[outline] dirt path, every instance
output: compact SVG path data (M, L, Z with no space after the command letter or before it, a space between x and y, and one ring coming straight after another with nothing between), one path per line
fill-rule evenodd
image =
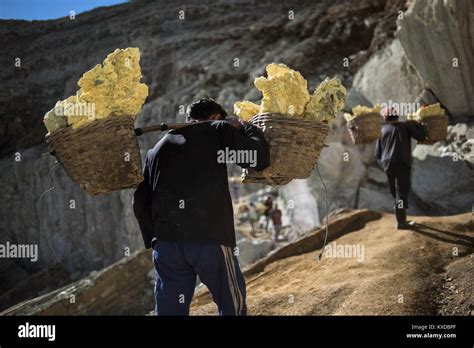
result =
M334 258L326 252L321 262L317 260L318 250L272 262L260 273L247 277L248 306L250 315L379 315L472 314L473 306L472 272L473 268L474 234L472 217L470 213L447 217L414 217L415 222L422 224L416 231L394 229L394 216L384 213L381 218L367 223L364 228L342 236L329 244L336 253ZM216 314L216 307L207 294L195 297L192 308L192 314ZM338 255L337 251L348 246L354 251L359 250L359 255Z

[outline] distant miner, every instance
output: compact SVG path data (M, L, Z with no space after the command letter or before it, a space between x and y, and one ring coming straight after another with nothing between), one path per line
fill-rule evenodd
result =
M403 122L398 122L398 116L394 108L386 108L382 110L382 115L387 123L382 127L381 136L376 145L376 158L381 161L383 168L387 175L388 180L391 193L395 200L395 207L396 225L397 229L408 229L416 223L406 220L406 210L408 207L408 195L410 188L411 166L411 138L421 141L425 139L426 135L423 126L419 123L413 121Z
M221 315L246 315L246 286L234 250L236 246L232 202L229 190L226 161L218 161L218 151L240 151L256 153L256 170L262 170L269 165L269 148L261 132L251 124L235 120L225 120L227 115L224 109L212 99L202 99L193 103L188 110L189 117L198 122L176 130L169 131L148 153L145 161L144 180L138 187L134 196L134 212L139 223L146 248L153 247L153 262L157 276L155 287L156 315L188 315L197 277L208 287ZM236 163L247 169L252 163Z

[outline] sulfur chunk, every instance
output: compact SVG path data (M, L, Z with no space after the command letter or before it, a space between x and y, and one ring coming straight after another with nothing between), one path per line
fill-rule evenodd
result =
M82 76L78 83L80 88L75 95L57 103L54 109L49 111L44 118L44 122L49 132L71 125L73 129L80 127L94 120L114 116L125 116L136 117L148 94L148 87L139 81L142 77L139 63L140 55L138 48L128 48L126 49L117 49L104 60L103 65L99 64Z
M324 122L328 122L334 119L336 113L344 108L345 98L347 94L346 88L342 84L340 80L335 78L332 79L326 78L315 90L304 110L304 117L313 119Z
M445 115L445 110L441 107L439 103L434 104L430 105L420 108L416 113L416 114L421 120L425 117L436 115Z
M234 103L234 114L241 119L245 121L248 121L260 111L260 106L252 102L248 101L241 101L243 102L238 102Z
M76 95L71 96L64 100L56 104L55 109L56 114L67 118L68 125L73 125L73 128L76 128L86 124L94 120L95 118L95 103L88 103L84 101L79 97L81 91L77 91Z
M415 113L408 116L407 119L416 121L421 122L424 118L432 116L445 115L445 110L441 107L439 103L435 103L437 104L434 104L422 107L415 112Z
M261 104L260 112L275 112L289 115L298 116L302 116L306 104L309 100L309 94L307 88L307 82L300 73L289 68L283 64L275 64L273 63L268 65L266 69L267 73L267 78L263 77L259 77L255 79L254 84L258 90L262 91L263 97Z
M68 122L74 129L88 123L95 119L105 118L111 116L127 116L134 117L140 110L148 94L148 87L144 84L139 82L142 76L139 63L140 55L138 48L128 48L126 49L117 49L112 53L107 56L102 65L98 64L92 69L84 74L78 83L80 88L77 94L77 102L83 106L79 109L91 111L93 109L93 114L88 113L76 114L68 116Z
M354 116L358 116L364 114L371 113L375 113L380 114L381 108L381 106L377 104L373 108L365 106L358 105L352 108L352 112Z
M381 108L381 106L377 104L373 107L364 106L358 105L352 108L352 114L346 113L344 114L344 118L348 121L349 121L361 115L368 114L377 113L375 114L380 114Z
M48 133L51 133L57 130L62 128L67 127L67 118L63 116L56 113L56 107L46 113L43 119L43 121L48 131ZM59 100L57 105L60 103Z
M266 69L268 77L275 77L283 75L288 72L293 70L288 67L288 66L284 64L280 64L272 63L268 65L267 65Z
M307 89L307 82L300 73L283 64L277 64L273 63L266 66L267 77L259 77L255 79L254 84L263 93L263 98L260 106L256 104L246 101L234 103L234 113L242 119L248 120L258 112L274 112L292 116L311 118L315 120L328 122L334 118L336 113L343 109L347 92L345 88L338 79L327 79L320 84L311 97Z
M83 112L82 108L84 104L81 104L76 94L61 101L58 101L53 109L46 113L43 120L49 132L52 132L58 129L63 128L67 126L69 121L68 118L73 116L82 114Z

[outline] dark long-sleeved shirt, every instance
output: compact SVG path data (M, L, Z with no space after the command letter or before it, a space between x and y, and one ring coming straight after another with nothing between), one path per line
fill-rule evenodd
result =
M146 248L151 247L152 239L187 242L215 243L235 247L235 235L232 202L228 187L227 168L225 161L236 161L239 166L246 168L255 165L254 169L262 170L269 165L269 147L260 130L251 124L246 124L242 130L238 130L226 121L196 123L177 130L170 131L147 153L144 170L144 180L138 187L134 196L134 211L140 227ZM237 157L231 158L232 153Z
M424 140L426 136L426 133L422 125L413 121L408 121L406 122L394 122L383 125L381 132L381 138L377 141L376 148L376 157L380 160L385 171L389 170L389 168L400 165L411 166L411 138L418 140Z

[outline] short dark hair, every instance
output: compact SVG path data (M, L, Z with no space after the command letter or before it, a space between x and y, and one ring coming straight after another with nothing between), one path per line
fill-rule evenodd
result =
M394 121L398 119L398 115L396 109L393 107L385 107L382 111L382 116L383 116L385 121Z
M207 119L212 115L217 113L221 115L222 119L224 119L227 117L227 113L222 106L210 98L203 98L193 102L188 108L188 117L197 120L203 120Z

